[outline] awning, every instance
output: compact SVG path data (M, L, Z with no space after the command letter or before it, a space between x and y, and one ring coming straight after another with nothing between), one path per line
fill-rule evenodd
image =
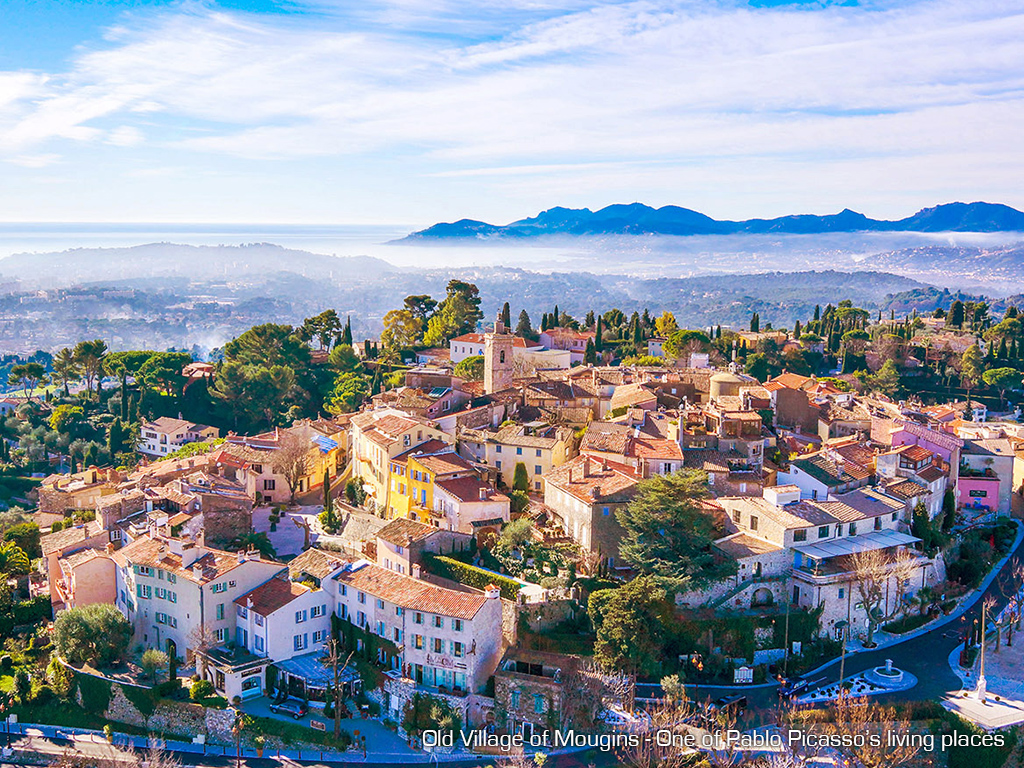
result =
M303 679L307 685L320 688L332 687L334 681L333 669L322 662L323 654L319 652L313 652L275 663L279 670ZM350 665L339 674L341 682L352 682L360 678L358 671Z
M807 545L794 546L793 549L807 557L819 560L854 554L860 552L870 551L919 542L919 538L896 531L888 530L884 531L874 531L866 534L842 538L838 538Z

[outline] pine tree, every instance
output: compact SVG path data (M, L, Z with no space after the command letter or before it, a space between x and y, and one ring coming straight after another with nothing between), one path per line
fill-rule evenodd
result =
M533 330L529 316L526 310L524 308L520 313L517 326L516 327L515 334L521 337L526 338L533 336Z

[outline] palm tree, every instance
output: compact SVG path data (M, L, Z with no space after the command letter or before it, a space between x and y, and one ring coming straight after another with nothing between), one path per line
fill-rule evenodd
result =
M56 353L53 358L52 363L53 376L62 383L65 394L65 396L69 396L69 381L78 380L82 372L82 368L76 357L74 352L71 348L65 347Z
M276 558L276 552L266 533L260 532L250 531L234 539L232 543L232 547L238 550L250 551L254 550L259 553L261 557L270 560Z

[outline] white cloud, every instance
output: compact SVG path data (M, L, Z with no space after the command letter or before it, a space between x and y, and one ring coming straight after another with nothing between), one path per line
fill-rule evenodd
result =
M489 190L514 179L506 195L539 196L581 184L630 199L629 189L686 190L680 180L697 176L704 185L744 183L744 167L760 193L791 186L793 173L805 187L840 172L855 193L865 194L884 167L914 168L914 192L937 201L969 176L970 163L980 162L1000 190L1021 173L1018 133L1024 111L1024 15L1018 2L969 3L963 0L875 5L752 8L737 2L530 0L468 4L445 0L393 0L358 6L321 0L313 20L232 14L194 5L111 29L100 48L80 53L69 70L42 76L0 72L0 158L71 156L89 144L165 147L199 165L212 155L257 159L337 158L369 168L401 156L409 178L476 179ZM447 25L452 34L421 34L420 29ZM980 171L971 184L984 187Z

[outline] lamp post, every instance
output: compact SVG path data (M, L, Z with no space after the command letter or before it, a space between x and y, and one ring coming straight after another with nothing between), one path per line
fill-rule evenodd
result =
M837 685L840 692L841 692L845 673L845 658L847 647L847 642L849 627L848 622L842 621L837 623L841 630L842 647L841 656L841 660L839 678Z

